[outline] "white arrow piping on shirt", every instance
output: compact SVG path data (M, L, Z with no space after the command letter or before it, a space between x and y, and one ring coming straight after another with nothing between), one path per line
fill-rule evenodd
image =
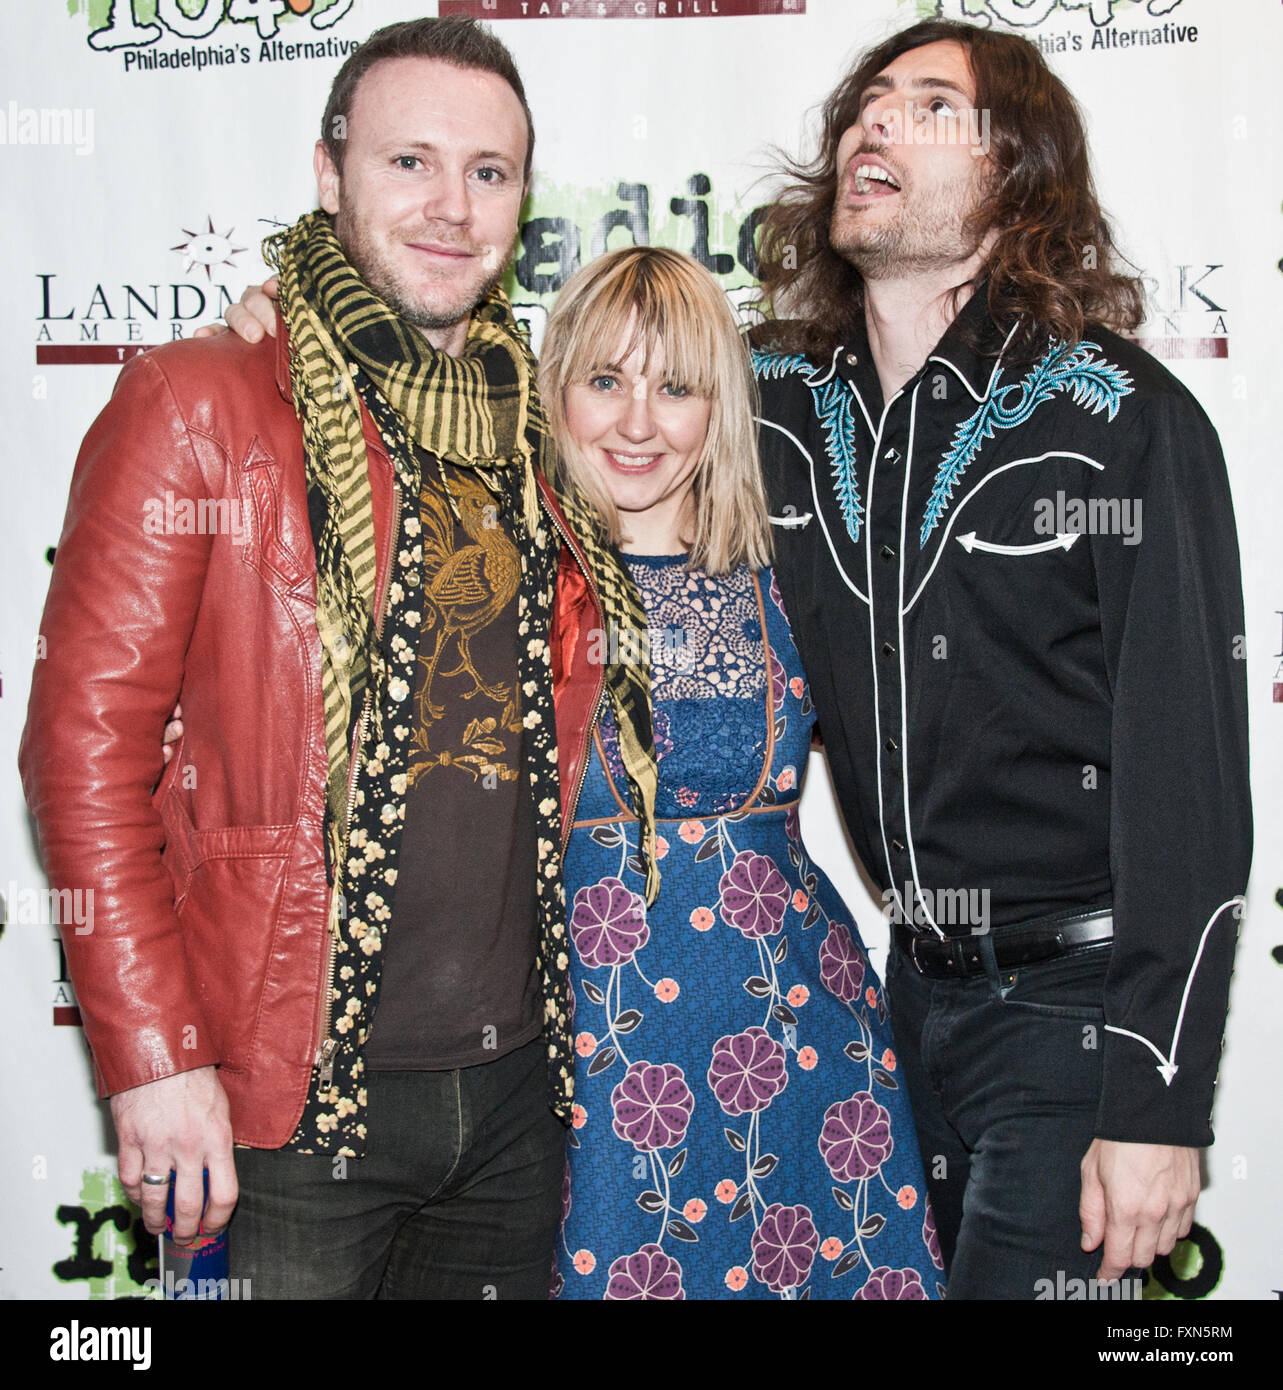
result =
M1172 1041L1170 1057L1164 1055L1160 1049L1146 1037L1132 1031L1107 1024L1105 1030L1132 1038L1148 1047L1159 1060L1158 1070L1166 1085L1170 1086L1178 1070L1176 1055L1186 1006L1193 982L1207 938L1218 917L1228 908L1237 907L1241 910L1246 898L1240 895L1220 905L1213 913L1203 930L1197 950L1186 981Z
M971 489L952 507L933 560L928 570L903 611L907 614L915 605L932 577L941 558L946 553L946 544L963 509L977 496L986 484L1011 469L1023 465L1040 463L1053 458L1077 460L1098 471L1103 471L1105 465L1087 456L1063 450L1053 449L1037 456L1021 458L999 466L979 479Z
M1000 554L1023 555L1046 552L1058 548L1068 551L1079 537L1081 533L1059 533L1052 539L1043 542L1020 545L1011 545L978 540L974 531L954 537L969 554L974 550Z
M851 580L838 556L819 504L815 465L813 457L796 435L782 426L761 416L755 416L755 420L763 429L770 428L785 436L808 463L813 501L816 509L814 514L806 513L807 518L813 515L818 520L835 567L843 581L854 595L868 606L870 601Z

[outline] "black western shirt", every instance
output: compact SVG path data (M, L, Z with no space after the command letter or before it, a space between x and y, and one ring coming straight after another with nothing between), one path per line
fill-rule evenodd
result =
M844 818L858 852L895 916L926 934L954 935L1112 905L1115 935L1105 993L1104 1080L1096 1134L1114 1140L1205 1146L1251 844L1243 619L1237 543L1225 466L1216 433L1188 390L1144 351L1099 327L1070 349L1049 340L1019 361L990 322L980 294L974 297L917 374L885 403L864 334L825 360L755 352L763 403L762 446L780 583L810 684ZM967 324L993 341L988 354L967 346Z

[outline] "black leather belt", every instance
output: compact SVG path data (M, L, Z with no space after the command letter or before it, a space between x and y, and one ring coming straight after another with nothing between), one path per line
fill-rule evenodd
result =
M1103 944L1113 938L1112 912L1106 910L1076 916L1047 919L992 929L989 933L998 967L1004 969L1056 958L1081 948ZM960 978L983 973L984 967L979 935L939 938L911 929L903 923L895 923L894 942L920 974L929 978Z

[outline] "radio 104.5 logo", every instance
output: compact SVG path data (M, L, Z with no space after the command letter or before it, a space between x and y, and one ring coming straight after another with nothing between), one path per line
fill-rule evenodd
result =
M202 0L121 0L88 0L85 5L90 23L89 46L98 51L145 48L163 39L200 40L229 29L236 38L252 29L259 39L272 39L280 32L281 22L307 20L307 27L324 32L351 12L357 0Z

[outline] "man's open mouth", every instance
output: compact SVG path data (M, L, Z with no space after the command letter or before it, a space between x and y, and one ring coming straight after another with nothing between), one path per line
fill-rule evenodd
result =
M882 165L868 163L863 163L856 166L854 173L854 190L858 196L873 193L886 193L900 191L901 185Z

